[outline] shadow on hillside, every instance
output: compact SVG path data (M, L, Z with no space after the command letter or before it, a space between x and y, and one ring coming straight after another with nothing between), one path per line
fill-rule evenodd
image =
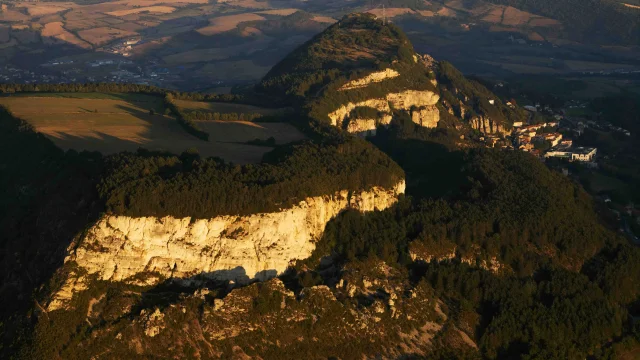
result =
M26 315L33 308L37 309L41 300L48 292L48 286L56 271L63 265L67 247L89 225L96 221L103 207L96 190L96 185L102 169L102 160L99 154L70 152L64 153L45 137L21 125L20 121L0 108L0 191L0 280L0 322L4 323L2 339L6 347L0 347L0 359L15 350L11 347L20 345L12 340L27 334L33 323Z
M212 298L221 298L225 296L233 289L246 286L256 282L262 282L277 277L277 272L275 269L259 271L254 277L248 276L244 267L239 266L232 269L207 272L202 273L186 278L170 278L157 285L141 294L141 299L132 309L130 313L134 315L139 313L142 309L151 309L157 307L163 309L177 302L185 296L192 295L197 291L201 289L207 289Z
M464 162L462 151L452 151L444 145L435 142L412 139L402 139L384 135L371 138L372 143L388 155L405 170L407 185L407 194L419 198L454 198L461 194L462 188L467 181L462 169Z
M84 107L80 107L81 112L68 121L57 123L47 122L40 126L38 120L33 121L38 126L36 130L41 131L50 138L56 145L65 150L73 149L77 151L96 151L106 155L125 151L134 152L141 148L154 152L161 152L179 155L190 149L196 148L203 158L218 157L237 164L259 163L265 153L272 150L273 146L268 147L247 143L256 139L266 140L270 137L276 137L279 145L304 140L304 135L287 123L267 123L257 124L242 122L202 122L200 126L212 135L210 141L203 141L186 132L174 118L158 114L155 110L152 115L153 104L143 104L133 101L126 104L116 104L111 112L97 112ZM122 94L123 100L128 100L126 94Z
M179 154L192 147L198 148L206 143L185 132L183 128L173 118L157 114L157 104L150 105L133 102L128 105L115 105L116 113L101 113L82 108L87 113L69 128L41 128L61 149L74 149L78 151L97 151L103 154L110 154L125 151L133 152L140 148L144 148L153 151L164 151ZM148 111L135 106L145 106L150 106ZM122 94L122 99L128 101L126 94ZM154 114L149 113L154 109Z

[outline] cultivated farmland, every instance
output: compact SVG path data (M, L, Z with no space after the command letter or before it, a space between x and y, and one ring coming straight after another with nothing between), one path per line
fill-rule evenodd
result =
M250 105L230 103L214 102L207 102L183 100L176 100L176 105L187 111L202 111L224 113L244 113L246 114L255 113L263 115L274 115L286 111L286 109L278 109L264 108Z
M246 142L257 139L266 140L272 136L279 145L305 138L297 129L287 123L253 123L241 121L224 122L218 121L198 122L199 126L210 134L210 142L202 141L185 132L173 117L163 115L162 98L135 94L91 94L36 94L36 96L22 96L0 97L0 105L6 106L17 116L27 121L34 126L36 130L46 135L58 146L65 149L97 151L107 155L123 151L135 151L140 148L157 151L166 151L177 154L191 148L196 148L203 157L216 156L238 164L257 163L271 147L250 145ZM216 109L234 110L270 111L246 105L224 104ZM201 103L192 102L194 107Z

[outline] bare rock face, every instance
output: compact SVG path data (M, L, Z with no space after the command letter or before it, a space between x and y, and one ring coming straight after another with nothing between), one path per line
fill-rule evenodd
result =
M356 103L348 103L339 108L328 115L330 119L333 126L341 127L343 122L356 107L369 107L385 113L390 113L390 109L388 101L384 99L369 99Z
M339 90L341 91L354 89L366 87L372 83L376 83L381 82L385 80L397 77L400 75L397 71L393 69L387 68L387 69L380 71L372 73L362 78L351 81L342 86Z
M160 333L165 327L164 318L164 314L157 308L154 309L156 310L152 313L145 309L140 314L140 320L144 330L145 335L149 337L154 337Z
M503 127L503 125L495 121L488 117L482 116L476 116L470 120L470 124L472 128L477 130L485 134L497 134L508 135L510 132Z
M379 119L350 119L347 125L347 131L350 133L356 134L363 137L370 136L374 136L376 132L378 126L388 126L392 120L392 116L387 114L383 114Z
M387 94L386 98L393 108L405 110L409 110L413 107L433 106L439 101L440 96L434 92L430 91L412 90L408 90L398 93L393 93Z
M347 131L354 133L360 133L373 130L380 124L388 124L391 120L391 108L408 111L418 108L418 111L413 111L412 116L413 121L425 127L435 127L439 121L439 112L436 105L440 97L434 92L426 90L404 90L406 91L395 93L388 93L384 99L370 99L355 103L348 103L342 106L328 115L331 121L332 125L342 127L342 123L348 118L351 111L358 107L367 107L375 109L382 114L381 118L373 121L369 118L367 122L360 121L351 127L347 126Z
M436 105L430 105L432 106L427 106L415 111L412 111L411 117L413 122L421 126L429 128L436 128L440 119L439 110Z
M155 285L164 278L185 279L198 275L213 279L232 280L241 283L254 279L264 280L282 273L292 260L308 258L315 248L315 242L321 235L328 221L347 208L363 211L383 210L394 204L399 194L404 193L406 183L402 181L391 189L376 188L351 194L345 190L332 195L308 198L292 208L273 213L264 213L247 216L220 216L210 219L140 217L136 218L124 216L105 216L89 229L79 243L70 245L65 262L74 262L79 271L55 295L49 305L50 310L63 307L73 294L84 289L83 277L94 276L101 280L118 281L141 285Z

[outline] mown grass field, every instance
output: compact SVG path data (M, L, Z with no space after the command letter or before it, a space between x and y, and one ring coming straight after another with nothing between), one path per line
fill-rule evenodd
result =
M184 131L174 118L163 115L162 98L139 94L67 93L57 94L35 94L38 96L20 96L0 97L0 105L6 106L17 116L27 121L61 148L66 149L97 151L107 155L124 151L135 151L141 147L149 150L169 152L179 154L188 149L195 148L204 157L216 156L238 164L255 163L260 162L264 154L273 148L250 145L245 142L257 139L265 140L273 136L279 145L305 138L302 134L290 124L282 123L272 123L256 124L248 122L200 122L202 128L212 134L209 142L202 141ZM247 105L224 104L226 109L246 109ZM150 114L150 110L154 110L154 115Z

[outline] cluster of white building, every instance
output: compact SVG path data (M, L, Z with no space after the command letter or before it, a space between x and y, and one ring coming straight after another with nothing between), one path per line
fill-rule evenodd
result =
M547 142L551 145L551 149L544 154L545 159L552 157L566 159L573 161L592 162L597 152L597 148L585 147L573 147L573 141L569 139L565 139L561 133L556 132L538 133L539 130L545 128L553 128L558 126L559 122L549 122L545 123L524 126L520 123L514 123L517 145L519 150L530 152L538 152L535 148L535 143L540 142Z
M553 149L544 154L545 158L553 157L558 158L567 159L573 161L592 162L594 159L597 152L597 148L587 147L568 147L563 149Z

